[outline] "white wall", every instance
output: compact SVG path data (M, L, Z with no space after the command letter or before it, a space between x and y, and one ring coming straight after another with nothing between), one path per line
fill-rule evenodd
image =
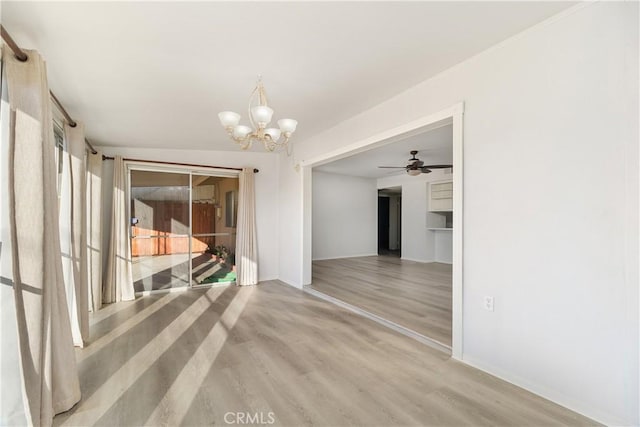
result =
M297 160L308 160L464 101L464 313L463 359L599 421L616 425L639 424L638 231L638 2L599 2L582 4L322 133L296 144ZM297 219L296 223L281 223L281 245L298 256L286 260L297 277L302 277L301 209L303 197L301 177L290 170L281 174L281 209ZM484 295L495 297L495 312L486 312L481 305Z
M279 230L287 230L288 235L279 232L279 279L284 282L293 286L300 287L304 281L299 261L303 256L303 251L312 249L303 247L301 228L302 228L302 208L303 204L302 189L302 174L293 163L294 158L280 155L279 195L280 205L287 208L279 210Z
M377 237L378 225L377 221L378 199L376 180L315 171L312 177L313 197L312 201L313 233L312 258L316 260L377 255Z
M443 170L435 170L431 173L415 177L404 174L377 179L377 189L396 187L402 187L401 238L401 255L402 259L420 262L452 262L451 241L453 235L449 232L436 232L427 230L426 219L428 208L428 183L452 178L452 174L445 174ZM440 253L443 251L447 252L447 244L449 253Z
M102 147L105 155L111 156L117 154L128 158L230 167L246 167L257 168L261 171L255 175L256 195L257 230L259 265L259 281L275 279L279 277L279 249L278 194L279 156L269 153L239 152L226 152L190 150L143 149L137 148ZM104 247L107 248L110 229L110 219L112 188L112 161L103 161L103 201L104 211L107 216L103 222Z

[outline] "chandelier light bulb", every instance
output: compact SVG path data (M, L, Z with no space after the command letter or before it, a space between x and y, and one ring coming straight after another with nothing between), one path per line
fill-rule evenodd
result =
M417 176L421 174L421 171L418 169L408 169L407 172L410 176Z
M276 142L278 141L281 135L281 130L276 128L268 128L266 129L265 130L265 134L269 135L271 139L271 141Z
M273 113L274 113L273 109L272 109L267 106L262 105L256 106L251 108L251 114L254 121L263 129L271 120Z
M246 138L247 135L252 132L252 130L249 126L241 125L236 125L233 131L233 137L241 139Z
M296 129L298 121L291 119L282 119L277 122L282 132L292 134Z
M240 120L240 115L234 112L230 111L225 111L218 114L219 119L223 127L228 128L237 126Z

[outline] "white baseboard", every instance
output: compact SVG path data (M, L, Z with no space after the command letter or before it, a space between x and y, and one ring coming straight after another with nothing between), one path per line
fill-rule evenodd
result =
M276 278L278 279L273 279L282 283L283 284L299 290L303 289L303 287L301 284L300 286L282 278Z
M365 257L378 256L378 252L374 253L361 254L351 255L347 255L330 257L322 258L313 258L312 261L321 261L326 260L343 259L352 258Z
M502 370L463 355L463 359L455 359L460 362L487 373L502 380L517 386L545 399L553 402L579 414L592 419L607 426L632 425L631 420L624 421L610 414L606 414L594 409L593 406L576 400L556 391L511 374Z
M401 257L401 260L422 263L439 263L444 264L453 265L453 261L430 260L421 260L405 257Z
M431 263L436 262L433 260L423 260L415 259L407 257L401 257L401 260L416 262L421 263Z

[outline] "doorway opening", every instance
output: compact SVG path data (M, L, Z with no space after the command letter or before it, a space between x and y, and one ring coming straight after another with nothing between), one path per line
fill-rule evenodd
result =
M452 320L452 263L453 177L453 125L445 121L440 126L395 142L319 166L313 170L313 194L314 232L312 289L419 334L450 351L452 340L451 330Z
M391 187L378 190L378 255L386 255L401 258L402 214L402 187Z
M316 157L301 162L303 197L303 217L302 280L305 291L342 306L450 354L455 358L462 359L463 232L462 228L463 196L463 103L452 107ZM371 205L362 194L373 194L373 209L378 213L378 190L402 186L400 258L379 255L378 230L381 226L375 217L372 226L366 207ZM330 253L321 258L316 257L316 236L322 236L322 241L354 242L366 246L370 236L374 236L373 247L374 255L367 255L366 247L359 247L364 256L332 258ZM437 162L433 146L418 146L416 138L433 136L444 131L448 136L448 161ZM329 174L334 174L338 183L321 204L317 204L316 193ZM353 176L364 178L372 164L394 172L386 176L374 175L376 182L372 188ZM336 227L326 227L318 223L324 217L315 213L319 205L324 212L340 212ZM391 156L390 150L408 142L403 160ZM411 292L422 296L407 298L406 288L393 293L393 284L414 286ZM357 198L347 194L348 187L361 189ZM426 306L439 311L437 316L423 312ZM350 236L364 227L370 227L371 232ZM336 247L346 254L348 247L342 244L327 247ZM323 284L333 288L332 294L320 289ZM337 207L328 204L332 197L340 203ZM365 289L372 279L375 283L372 289ZM349 293L356 297L351 302L346 302ZM434 282L425 288L425 280ZM380 296L390 292L389 299ZM350 271L340 271L345 265ZM416 166L416 160L425 162ZM348 281L349 287L340 286ZM369 303L372 297L379 300Z

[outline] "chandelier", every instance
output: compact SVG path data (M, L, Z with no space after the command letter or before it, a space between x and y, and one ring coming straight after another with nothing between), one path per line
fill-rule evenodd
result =
M267 128L274 112L268 105L266 94L262 81L261 76L258 76L257 84L249 99L248 117L252 127L239 124L241 115L231 111L224 111L218 114L221 123L233 141L240 145L241 149L245 150L251 147L252 144L255 140L261 142L267 151L271 152L281 148L288 147L288 143L291 136L296 129L297 121L292 119L281 119L277 122L279 128L271 127Z

